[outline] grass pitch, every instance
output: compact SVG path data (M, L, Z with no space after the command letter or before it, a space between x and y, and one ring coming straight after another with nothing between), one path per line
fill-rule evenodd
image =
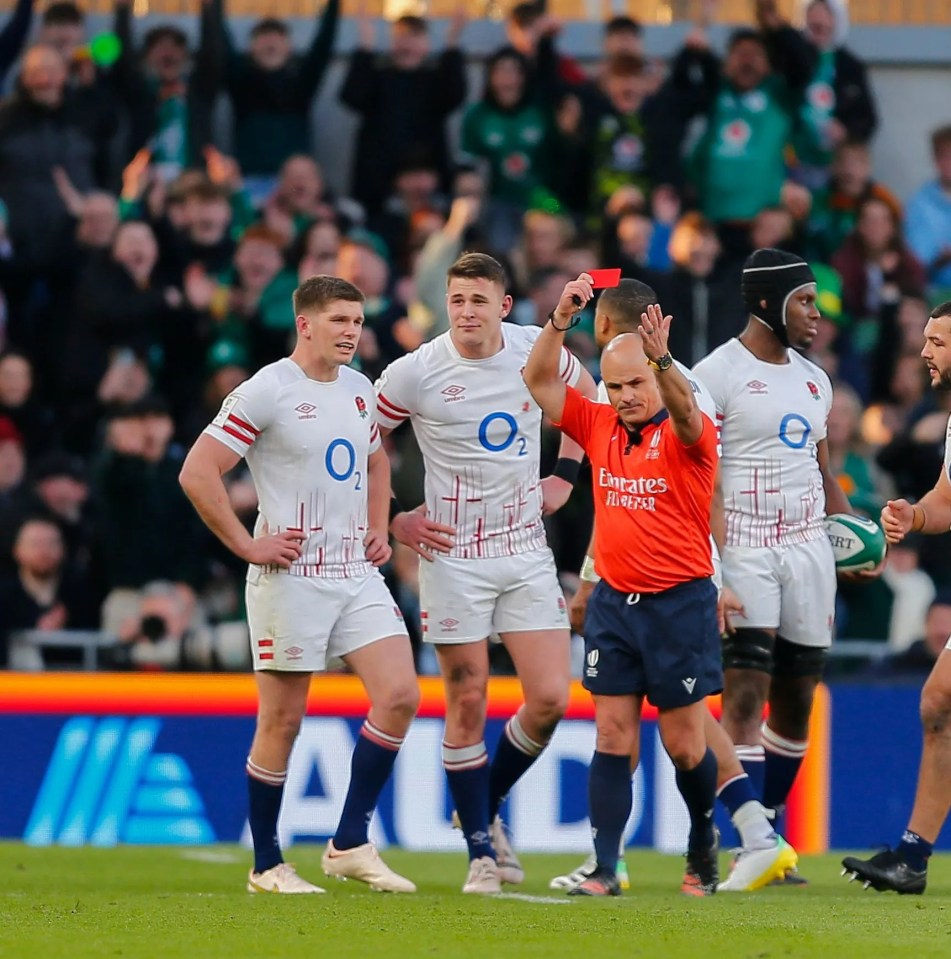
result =
M465 872L465 856L386 851L387 861L417 882L421 892L414 896L377 895L359 884L322 880L319 846L299 846L289 855L303 875L328 887L327 896L252 896L243 891L249 853L232 846L195 847L39 848L0 843L0 955L5 959L224 959L412 957L512 959L527 957L642 957L646 959L848 959L951 958L951 856L935 857L930 868L929 889L922 898L867 892L839 877L839 854L803 859L801 870L811 881L807 888L771 888L752 895L721 895L699 901L678 895L683 860L648 852L628 853L632 889L618 900L569 899L548 889L548 878L577 866L578 856L523 856L527 879L515 894L498 898L464 897L459 891Z

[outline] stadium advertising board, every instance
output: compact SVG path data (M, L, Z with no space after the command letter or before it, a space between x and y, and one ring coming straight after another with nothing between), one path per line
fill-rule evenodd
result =
M39 844L194 843L247 841L245 756L253 731L255 700L253 679L247 676L53 674L0 674L0 734L12 753L14 791L0 807L0 836ZM839 690L822 690L813 721L813 750L796 787L786 828L789 839L803 852L823 850L829 846L861 846L902 829L909 802L907 776L913 785L917 737L914 712L892 735L903 742L903 767L890 766L870 806L870 789L853 787L861 769L863 782L878 770L879 729L870 720L862 737L850 721L840 737L831 720L830 703L838 705ZM349 776L349 756L368 704L357 681L351 677L331 676L314 680L307 717L291 759L281 823L283 841L323 841L334 831ZM593 716L587 692L574 686L568 714L547 751L511 795L508 815L522 850L586 852L590 843L586 811L587 766L594 743ZM462 849L461 836L450 827L451 806L440 761L443 703L440 680L422 679L422 705L385 792L370 833L377 842L422 850ZM654 717L648 712L628 834L630 843L680 853L686 831L686 813L675 787L672 767L658 740ZM487 742L492 747L521 700L516 680L498 679L491 685ZM901 704L915 692L888 690L890 715L905 715ZM835 809L840 777L852 795L846 816ZM837 777L839 738L847 744L846 776ZM851 714L863 695L846 690Z

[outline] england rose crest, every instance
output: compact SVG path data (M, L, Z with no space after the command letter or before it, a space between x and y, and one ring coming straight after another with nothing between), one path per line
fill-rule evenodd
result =
M364 400L360 395L355 398L355 404L360 416L365 419L367 417L368 413L366 404Z
M821 399L820 392L818 387L815 383L811 381L807 381L806 385L814 399L818 401Z

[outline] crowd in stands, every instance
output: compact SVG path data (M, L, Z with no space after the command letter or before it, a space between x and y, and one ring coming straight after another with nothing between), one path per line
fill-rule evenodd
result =
M356 283L368 296L358 364L372 379L394 358L446 330L445 269L463 249L491 251L509 268L517 324L542 323L568 278L605 264L653 285L673 320L671 351L690 365L743 328L738 271L754 247L778 246L807 256L819 278L822 325L809 356L832 376L837 392L828 432L831 460L855 508L873 518L894 493L914 498L931 488L940 467L951 395L930 392L918 354L929 305L951 297L951 124L933 131L934 176L904 205L871 175L870 143L880 126L864 64L843 45L845 20L838 0L810 1L802 29L783 20L774 0L756 0L756 19L716 50L707 35L713 0L670 62L657 61L638 22L620 15L604 24L601 57L583 66L569 55L558 23L537 2L519 2L507 14L503 45L485 60L481 82L466 71L465 16L453 18L441 49L434 49L427 20L407 15L392 23L384 46L365 14L339 90L326 82L340 21L340 0L329 0L316 16L309 48L295 52L287 23L270 17L255 23L246 50L234 46L223 0L202 0L195 49L177 27L156 24L135 43L130 0L116 0L113 57L93 56L83 14L71 0L33 11L33 0L19 0L0 34L0 226L0 638L20 629L95 629L120 637L113 664L163 668L215 666L215 649L198 638L243 616L243 566L206 532L177 486L184 452L232 389L257 368L286 354L295 328L289 296L301 277L330 272ZM928 660L932 631L948 635L951 553L942 539L910 539L894 551L881 581L841 591L839 636L886 641L906 670ZM358 120L348 190L334 193L312 154L311 104L316 96L337 98ZM550 521L550 538L569 593L587 541L590 507L584 478L570 504ZM404 503L421 500L421 465L405 429L390 438L396 492ZM411 625L419 620L414 556L398 548L387 574ZM248 475L240 468L227 478L232 501L250 525L257 505ZM572 334L571 346L597 376L590 315ZM216 143L215 112L222 96L230 102L231 131Z

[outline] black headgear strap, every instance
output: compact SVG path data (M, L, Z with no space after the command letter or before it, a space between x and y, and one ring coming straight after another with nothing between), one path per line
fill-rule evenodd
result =
M816 282L810 266L798 256L777 249L761 249L754 252L745 262L742 275L742 292L746 308L750 314L770 328L784 346L789 346L786 324L786 309L789 300L795 292L805 286Z

